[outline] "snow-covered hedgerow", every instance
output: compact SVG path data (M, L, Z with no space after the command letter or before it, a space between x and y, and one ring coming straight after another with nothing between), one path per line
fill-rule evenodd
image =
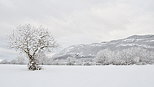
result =
M154 52L140 47L134 47L130 48L121 50L115 50L105 49L97 53L97 54L95 58L83 58L69 57L66 59L64 58L60 59L48 58L43 52L39 53L40 54L35 57L38 59L38 63L41 65L129 65L136 64L140 65L149 64L154 64ZM19 57L18 58L11 61L4 60L0 62L3 64L27 64L27 60L23 59L25 58Z
M149 51L143 48L135 47L134 48L130 48L118 51L116 50L112 51L108 49L103 50L97 53L96 58L94 60L96 63L106 65L112 64L115 65L124 65L139 64L150 64L154 63L154 53L153 51Z

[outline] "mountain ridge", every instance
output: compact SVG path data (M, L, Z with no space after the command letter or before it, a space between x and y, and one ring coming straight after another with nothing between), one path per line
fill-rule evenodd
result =
M68 57L83 58L94 58L98 52L105 49L116 50L120 50L129 48L134 47L138 47L145 48L145 49L154 51L154 35L134 35L127 37L127 38L115 40L110 40L112 41L98 43L86 44L73 45L69 47L65 48L65 49L58 53L53 56L54 59L67 59Z

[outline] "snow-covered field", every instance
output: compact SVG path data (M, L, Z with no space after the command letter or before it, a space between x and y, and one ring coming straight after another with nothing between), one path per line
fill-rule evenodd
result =
M24 65L0 65L0 87L154 87L154 65L145 65L139 66L141 65L123 66L111 66L113 65L107 66L51 66L43 66L44 68L44 70L38 71L28 71L26 66Z

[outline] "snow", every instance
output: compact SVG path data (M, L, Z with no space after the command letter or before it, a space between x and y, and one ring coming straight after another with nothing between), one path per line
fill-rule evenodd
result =
M154 40L148 40L145 42L154 42Z
M0 57L0 62L3 61Z
M145 45L136 44L132 43L134 44L120 44L115 47L126 46L124 47L128 46L132 46L130 47L135 46L147 48L154 48L153 46Z
M154 65L144 65L120 66L115 66L111 65L107 66L52 66L54 65L47 66L43 66L44 68L44 70L38 71L28 71L26 66L24 65L0 65L0 87L154 87Z

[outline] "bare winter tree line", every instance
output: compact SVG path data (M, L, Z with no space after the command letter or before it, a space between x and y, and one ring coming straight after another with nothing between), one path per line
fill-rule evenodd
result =
M115 50L113 51L109 49L105 49L100 51L101 52L98 52L95 58L80 58L80 59L73 57L69 57L66 59L62 59L58 60L50 58L47 57L44 53L40 53L38 57L37 56L38 64L43 65L132 65L136 64L137 65L154 64L154 52L140 47L133 47L131 48L120 50ZM18 58L9 62L4 60L4 61L0 62L4 64L6 63L15 64L26 64L27 62L26 58L20 57L18 57Z
M121 50L114 50L106 49L99 51L95 57L96 58L79 58L81 59L74 58L70 58L70 57L65 60L60 60L54 61L52 62L56 64L71 65L132 65L136 64L137 65L154 64L154 51L152 51L145 49L141 47L132 47L130 48L129 48Z
M118 51L112 51L108 49L103 50L97 53L97 58L96 56L95 61L97 64L110 65L108 64L119 65L125 65L140 64L153 64L154 62L154 52L140 47L134 47L130 48Z

